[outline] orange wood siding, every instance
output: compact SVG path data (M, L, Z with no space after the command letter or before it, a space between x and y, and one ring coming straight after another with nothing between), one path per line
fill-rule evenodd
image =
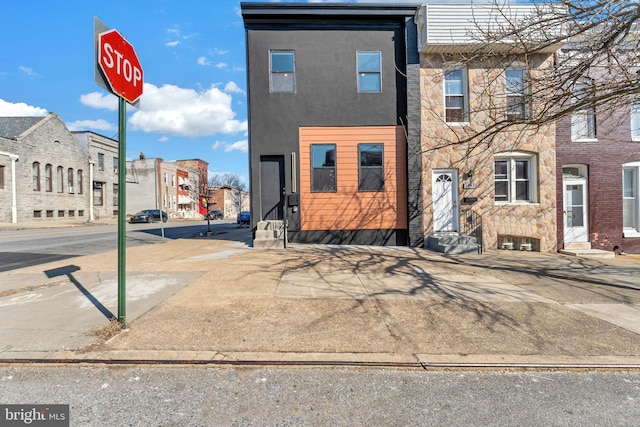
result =
M372 127L305 127L299 129L300 159L300 210L302 231L325 230L352 230L403 229L407 227L405 144L404 129L398 126L374 126ZM384 145L383 154L385 180L383 192L358 192L358 147L359 143L380 143ZM319 193L311 191L311 167L310 148L311 144L336 144L336 192Z

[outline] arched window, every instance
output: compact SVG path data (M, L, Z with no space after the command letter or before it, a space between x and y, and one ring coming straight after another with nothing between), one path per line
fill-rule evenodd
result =
M68 185L69 189L68 189L70 194L73 193L74 193L74 172L73 168L68 168L67 173L67 177Z
M83 172L80 168L77 172L76 190L77 194L83 194Z
M53 190L53 178L52 165L48 163L45 167L45 191L48 192L52 192Z
M57 191L60 193L64 192L64 169L62 166L58 166L57 171Z
M35 161L32 165L33 188L34 191L39 191L41 190L40 185L40 163Z

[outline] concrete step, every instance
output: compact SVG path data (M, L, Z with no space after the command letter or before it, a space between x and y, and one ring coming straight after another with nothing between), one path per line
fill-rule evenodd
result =
M434 251L449 254L481 254L481 248L475 237L470 236L452 235L433 235L428 238L427 247Z
M259 230L279 230L284 228L284 221L280 220L262 220L264 221L259 221L256 225L256 229Z
M608 259L615 258L615 253L611 251L607 251L595 249L565 249L558 251L561 253L567 255L580 257L587 258L593 258Z
M275 230L256 229L255 234L255 239L274 239L278 238L277 233L279 233Z
M569 243L565 244L565 249L568 250L587 250L591 249L591 243L589 242L571 242L573 243Z
M272 239L274 238L265 239L257 238L253 240L253 247L256 249L284 249L284 239Z

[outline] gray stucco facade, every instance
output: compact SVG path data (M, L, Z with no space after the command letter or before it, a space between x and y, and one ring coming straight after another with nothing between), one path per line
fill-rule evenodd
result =
M378 229L304 230L296 198L305 197L300 170L310 166L301 160L300 128L316 127L330 129L393 126L404 128L408 144L419 145L419 132L410 131L412 119L419 128L419 105L411 109L407 95L407 63L418 63L413 17L415 6L389 6L373 5L242 3L246 32L248 77L250 177L252 225L262 219L276 219L270 205L264 202L266 185L273 185L270 179L265 179L265 160L276 160L282 168L281 199L282 213L275 213L288 221L289 241L327 243L414 244L412 235L421 236L420 215L402 213L414 218L409 228L382 230ZM295 52L295 91L291 93L276 93L270 90L270 52L281 50ZM381 52L381 90L375 94L358 90L357 52ZM419 190L412 186L417 196L407 195L406 170L406 153L396 166L403 169L405 182L397 184L403 199L419 197ZM415 80L417 73L413 70L412 75ZM407 223L407 217L398 223Z

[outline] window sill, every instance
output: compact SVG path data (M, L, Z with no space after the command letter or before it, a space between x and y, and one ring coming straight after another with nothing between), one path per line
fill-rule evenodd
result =
M632 137L631 140L633 142L640 142L640 137Z
M469 126L470 124L471 123L467 121L465 122L444 122L449 126Z
M495 206L501 207L502 206L539 206L539 202L518 201L516 202L495 202Z
M583 139L572 139L572 142L583 143L597 143L599 139L595 138L585 138Z
M626 238L636 238L640 237L640 232L636 230L625 230L627 229L623 230L623 237Z

